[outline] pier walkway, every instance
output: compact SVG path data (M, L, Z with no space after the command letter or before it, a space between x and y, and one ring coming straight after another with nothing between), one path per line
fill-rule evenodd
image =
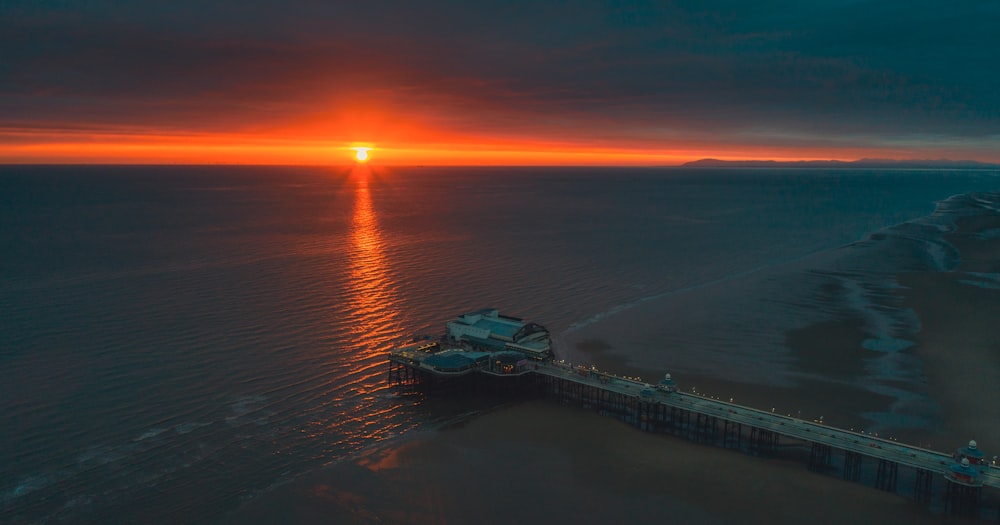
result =
M925 485L929 493L931 473L944 475L955 462L952 455L858 432L835 428L818 421L805 420L679 391L663 391L637 379L613 375L590 368L553 361L500 361L494 359L497 354L453 351L429 354L408 346L390 353L391 372L400 381L424 375L442 378L479 374L501 378L532 376L541 379L566 396L599 406L613 407L620 413L634 413L632 420L637 423L649 417L650 425L665 424L687 427L697 433L715 436L717 422L724 425L723 443L742 440L744 426L751 430L751 440L759 444L769 440L772 447L781 436L812 444L811 463L815 461L819 467L830 466L832 448L842 450L845 455L844 476L857 479L862 455L879 460L877 486L885 490L895 490L897 466L903 465L917 470L918 485ZM987 463L980 477L983 486L1000 488L1000 467Z
M948 454L848 430L831 427L818 422L799 419L732 403L681 392L662 392L641 381L602 374L593 370L551 362L536 364L529 372L602 389L637 398L645 403L653 403L684 410L732 423L742 424L808 442L815 443L943 475L954 461ZM1000 469L991 464L982 475L983 485L1000 489Z

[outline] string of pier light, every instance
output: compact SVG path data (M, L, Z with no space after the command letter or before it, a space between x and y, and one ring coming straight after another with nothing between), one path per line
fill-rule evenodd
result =
M634 382L643 383L641 377L637 376L620 376L616 374L601 371L596 365L581 365L580 367L594 372L603 374L608 377L612 378L629 380ZM827 425L822 416L808 420L801 417L801 411L800 409L794 417L790 412L786 414L787 417L803 421L808 421L822 425ZM693 395L722 402L727 402L720 397L698 392L696 387L692 386L690 391ZM896 442L899 440L893 436L880 438L877 432L873 432L855 431L851 426L850 431L861 435L865 435ZM553 362L571 371L576 369L572 363L568 363L564 360L554 361ZM730 397L728 403L734 404L734 397ZM771 412L772 414L776 413L776 407L772 407ZM929 443L926 447L930 450L931 445Z

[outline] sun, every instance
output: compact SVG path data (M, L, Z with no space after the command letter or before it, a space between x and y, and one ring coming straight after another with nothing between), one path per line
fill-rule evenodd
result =
M369 152L371 148L363 147L356 147L351 149L355 150L354 158L356 162L361 163L367 162L369 158Z

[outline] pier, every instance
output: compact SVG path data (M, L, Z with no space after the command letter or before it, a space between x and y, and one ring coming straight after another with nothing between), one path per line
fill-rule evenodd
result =
M822 472L841 472L844 479L857 482L865 474L879 490L909 494L918 502L929 503L938 493L947 513L980 516L983 488L1000 489L1000 468L984 460L973 470L970 478L956 477L957 456L863 433L831 427L820 420L806 420L670 389L662 389L635 378L621 377L589 367L575 366L552 360L533 360L508 352L495 353L460 350L446 350L435 353L413 345L390 352L390 380L397 384L417 384L467 376L489 378L527 388L537 388L539 392L567 402L574 402L616 417L645 431L671 434L691 440L760 455L772 454L781 447L795 447L808 453L808 468ZM996 518L1000 520L1000 509L992 510Z

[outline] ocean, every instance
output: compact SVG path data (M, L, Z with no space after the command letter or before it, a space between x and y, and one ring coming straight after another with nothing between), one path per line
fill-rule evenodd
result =
M477 401L401 395L387 384L386 351L416 334L440 334L450 317L485 306L541 323L552 331L560 357L580 363L589 357L580 345L601 338L629 365L686 377L712 377L752 385L793 386L824 375L802 369L784 343L787 332L847 314L865 319L864 348L881 356L855 376L832 378L897 400L883 412L861 414L876 428L922 427L935 422L934 401L927 399L919 360L905 351L921 322L892 295L899 272L952 269L961 255L943 239L957 216L998 211L1000 172L987 170L895 170L612 168L389 168L373 165L350 168L203 166L0 166L0 517L3 523L216 523L270 488L414 433L429 433L487 408Z

